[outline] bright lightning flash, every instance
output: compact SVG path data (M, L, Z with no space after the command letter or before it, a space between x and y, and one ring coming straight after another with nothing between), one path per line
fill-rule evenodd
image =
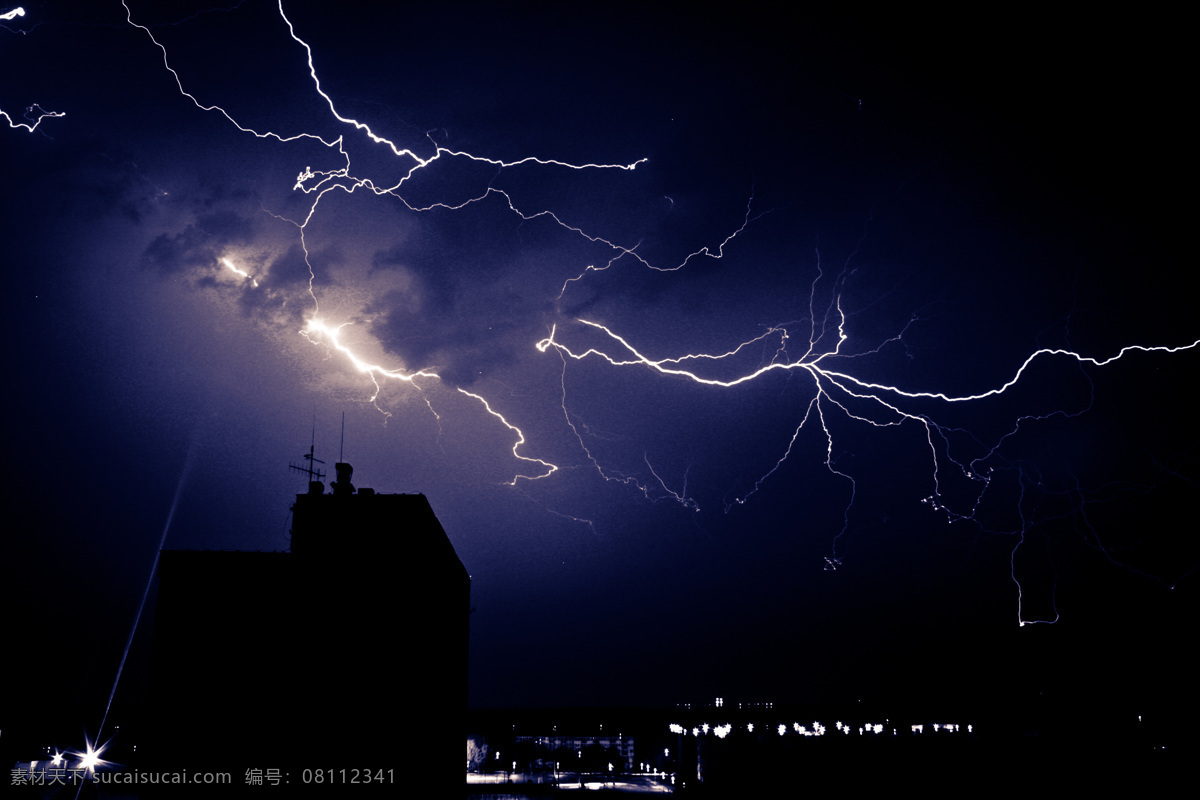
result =
M803 428L817 424L824 438L824 467L848 488L843 524L826 561L831 570L842 563L837 541L847 530L857 488L852 473L834 463L834 437L827 415L840 414L853 423L873 427L920 426L928 446L931 469L929 494L920 501L952 521L973 520L993 480L990 461L1002 444L1025 424L1059 415L1075 416L1088 409L1018 417L1008 432L989 445L972 438L973 455L964 456L951 443L967 434L933 419L925 408L973 404L1013 390L1036 361L1061 359L1097 369L1137 355L1174 354L1200 346L1200 340L1180 345L1128 346L1105 358L1065 349L1040 348L1028 356L1002 385L968 394L954 395L875 382L846 371L856 358L879 353L888 343L901 341L908 326L870 351L845 353L847 319L840 302L849 262L838 276L823 312L817 307L817 286L824 276L819 267L810 292L806 329L794 323L772 325L760 334L716 354L690 352L655 358L614 328L591 319L577 319L578 328L564 333L556 323L535 348L545 354L552 349L563 359L562 409L566 422L592 466L606 480L627 484L648 498L666 497L697 512L700 504L683 490L670 490L647 456L643 459L654 481L642 481L603 467L587 446L569 408L566 374L570 363L596 359L614 368L649 370L667 380L685 381L719 392L755 383L773 374L796 375L809 387L810 397L782 454L750 490L727 501L725 511L746 503L791 455ZM393 382L423 391L422 381L443 381L436 365L411 369L372 362L346 334L351 322L330 323L321 313L307 236L323 200L330 192L367 193L395 199L412 212L453 211L497 197L520 221L544 220L589 244L609 248L611 258L586 267L563 283L557 301L589 274L604 271L624 259L659 272L679 271L697 259L719 260L749 226L764 215L752 213L752 195L740 225L716 244L701 246L674 265L655 265L638 253L638 244L624 244L595 235L550 209L523 209L511 194L491 183L468 199L417 202L406 193L415 175L443 164L470 162L496 170L538 169L631 171L646 160L623 164L573 163L531 156L506 161L446 148L428 134L424 155L388 139L360 120L344 115L321 85L312 48L298 33L279 2L278 13L290 37L302 51L313 90L345 133L335 138L304 132L259 131L238 121L223 107L203 101L187 91L165 48L145 26L136 23L126 2L127 23L143 32L157 48L180 93L201 110L220 115L244 134L285 143L303 141L337 152L338 169L301 169L291 189L308 197L306 210L293 220L308 269L312 306L300 335L344 359L373 384L370 402L386 416L377 403L384 383ZM555 473L559 466L521 453L529 444L525 433L482 395L455 387L514 434L513 457L534 469L511 479L540 480ZM356 173L350 146L365 144L397 160L399 176L381 182ZM942 486L942 469L949 467L975 488L965 506L947 501ZM741 364L752 350L774 352L767 361L746 369ZM221 265L257 286L257 279L225 258ZM573 340L599 336L601 345L575 346ZM1027 531L1023 523L1017 534L1014 556ZM49 114L44 112L28 129Z
M226 257L222 257L220 260L223 265L229 270L235 273L245 279L251 282L252 286L256 288L260 287L258 281L249 273L237 267Z

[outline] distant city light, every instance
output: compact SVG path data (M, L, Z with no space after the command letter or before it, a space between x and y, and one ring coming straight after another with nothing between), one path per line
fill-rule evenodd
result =
M100 757L104 750L104 747L94 748L90 742L87 742L85 737L86 748L84 753L80 754L79 770L80 769L90 772L94 772L97 767L105 763Z
M820 720L814 720L809 724L803 724L797 721L790 723L770 723L767 729L774 730L780 736L785 736L790 729L801 737L820 737L828 734L828 728ZM894 736L899 735L897 729L890 721L882 723L870 722L860 724L856 729L852 725L840 720L833 722L836 731L849 735L856 730L861 735L883 735L889 731ZM955 734L964 731L964 725L960 723L945 722L927 723L910 724L911 735L918 735L930 732ZM712 733L724 740L733 730L732 723L713 724L707 721L690 729L691 734L697 738ZM689 729L676 722L668 726L672 734L687 736ZM744 729L748 733L754 733L755 723L747 722ZM965 725L966 733L973 733L973 726Z

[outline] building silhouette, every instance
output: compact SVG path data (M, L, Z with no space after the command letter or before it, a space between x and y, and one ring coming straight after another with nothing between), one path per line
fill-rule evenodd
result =
M286 796L296 796L307 785L328 797L332 785L356 783L350 791L396 795L398 788L429 790L446 797L462 785L466 711L469 578L426 498L419 494L384 494L351 486L351 465L339 463L331 494L316 480L294 503L291 552L163 551L160 562L159 595L151 668L150 762L160 769L231 771L235 787L260 778L259 792L287 783Z

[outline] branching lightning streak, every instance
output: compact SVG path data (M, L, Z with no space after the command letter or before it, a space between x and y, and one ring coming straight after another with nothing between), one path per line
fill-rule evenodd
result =
M974 520L992 481L991 457L1027 422L1080 414L1087 409L1018 417L1010 430L989 446L964 429L939 424L917 404L966 405L1002 395L1017 386L1035 361L1057 358L1073 359L1079 366L1101 368L1135 354L1173 354L1199 347L1200 340L1180 345L1128 345L1106 358L1061 348L1040 348L1026 357L1009 380L991 389L965 394L910 389L866 379L833 367L879 352L890 343L901 342L916 317L873 349L845 354L847 318L841 303L841 292L855 248L821 312L816 291L824 275L819 262L808 299L808 345L798 358L789 352L789 343L803 335L792 322L771 325L759 334L716 353L691 352L665 357L649 357L612 327L590 319L576 319L582 329L600 333L616 347L593 346L577 349L566 343L556 323L534 347L543 354L552 346L562 358L562 409L565 422L591 465L604 480L628 485L650 500L660 499L659 490L685 508L700 510L700 504L684 491L672 491L644 451L643 460L654 481L643 481L602 465L584 440L585 426L568 409L566 375L569 362L599 360L614 368L635 367L716 390L730 390L760 382L773 374L808 376L812 393L782 455L748 490L724 503L726 512L747 502L789 459L803 430L815 418L825 438L825 468L848 486L842 529L834 538L828 566L835 569L841 562L838 542L849 530L850 510L859 491L852 473L835 465L834 436L827 415L838 408L848 421L880 428L915 423L923 427L932 465L930 494L920 501L945 514L947 522ZM135 22L126 0L127 23L145 33L161 52L163 67L173 75L178 91L201 110L220 114L241 132L285 143L305 139L339 153L341 166L335 169L303 168L291 189L309 197L306 211L293 220L309 274L308 292L313 304L300 335L340 356L372 381L370 401L386 417L391 415L377 404L384 382L406 383L423 392L419 379L446 382L437 366L387 366L367 360L341 336L349 321L335 323L321 317L314 269L306 236L325 195L336 190L350 195L360 190L397 200L412 212L455 211L498 197L522 221L544 219L586 242L610 248L611 258L590 264L563 282L557 298L560 302L572 284L626 260L656 272L676 272L699 258L721 259L732 242L769 211L754 213L755 197L751 191L740 225L716 244L699 247L672 265L654 264L639 252L640 243L622 244L594 234L551 209L527 209L493 181L466 199L416 202L405 194L406 185L417 173L444 162L463 160L492 167L497 171L520 169L610 170L633 171L647 159L624 164L576 163L534 156L505 160L447 148L426 132L429 148L423 154L381 135L367 123L341 113L331 95L323 88L312 49L296 30L280 1L277 9L291 39L303 49L309 78L332 118L401 162L400 176L379 184L373 178L355 174L346 136L324 137L313 133L261 131L239 122L221 106L206 103L187 91L165 48L148 28ZM559 465L521 452L528 444L526 434L479 393L455 386L456 391L476 401L514 435L513 457L537 469L515 475L507 484L545 479L559 470ZM977 490L968 506L954 508L943 497L941 470L948 463ZM752 370L728 366L755 347L774 350ZM983 453L967 459L953 455L951 438L969 438ZM1023 521L1013 557L1024 540L1026 521L1018 506ZM226 259L224 266L250 280L255 280ZM441 418L428 396L423 402L441 425ZM24 128L32 131L46 113Z
M43 120L50 118L59 118L67 116L64 112L47 111L35 103L26 107L23 117L27 122L17 122L7 112L0 108L0 115L7 123L10 129L23 129L31 133L38 129ZM0 21L10 21L27 15L23 7L17 7L0 14Z
M15 122L10 115L0 108L0 116L6 120L9 127L15 129L20 128L32 133L38 128L42 121L48 118L60 118L66 116L65 112L55 112L47 111L35 104L26 108L24 116L29 122Z
M550 211L527 213L518 209L509 195L501 190L490 187L480 196L456 205L436 203L423 207L415 206L398 193L404 183L418 171L429 167L442 158L463 158L505 169L532 165L580 170L589 169L633 170L646 159L627 164L571 164L563 161L530 156L511 161L489 158L443 147L429 137L434 149L433 154L426 158L376 133L368 124L339 113L333 99L323 89L314 61L311 47L299 36L279 1L278 10L291 38L304 49L308 71L315 90L325 102L333 118L368 137L372 143L387 147L393 156L413 162L393 186L379 187L369 178L354 177L351 173L351 159L342 137L330 140L305 132L286 135L271 131L260 131L242 124L219 105L205 103L184 88L183 79L169 61L167 50L147 27L134 21L131 8L123 0L127 23L145 33L161 53L163 66L172 76L180 93L201 110L220 114L241 132L282 142L292 142L302 139L314 141L341 154L345 166L335 171L315 171L307 167L300 173L293 188L313 197L303 221L296 223L310 276L309 293L313 301L313 310L301 334L311 341L326 345L342 355L360 372L368 376L375 387L369 401L386 416L390 414L377 405L382 380L401 381L420 389L417 378L442 379L438 373L429 368L414 370L387 367L366 361L338 337L346 323L334 324L321 320L317 295L313 287L315 276L304 234L325 194L336 189L350 194L361 188L379 195L392 195L414 211L426 211L438 208L456 210L494 194L503 196L511 210L526 220L547 216L568 230L586 236L581 229L567 224ZM517 475L513 480L543 478L553 473L558 467L545 461L520 454L518 450L526 441L524 433L490 405L483 396L460 388L461 393L481 403L487 413L497 419L518 437L512 452L518 460L539 464L539 475ZM225 260L226 267L246 277L251 277ZM424 402L440 423L440 418L427 397ZM588 236L593 242L603 240Z
M566 354L559 352L562 359L562 371L560 375L561 403L564 419L586 457L596 471L605 481L618 483L635 488L646 500L654 500L649 485L641 482L634 476L621 473L611 469L606 469L595 456L584 440L583 436L567 408L566 369ZM698 504L686 496L686 485L682 495L669 490L650 464L648 457L644 455L644 460L651 472L667 494L685 507L696 511L700 510ZM553 341L557 326L552 326L549 337L536 345L539 352L545 352L546 347Z
M218 105L206 105L184 88L182 79L169 62L167 50L154 36L147 27L134 22L128 3L122 0L122 4L126 11L126 20L128 24L143 31L161 52L163 66L173 77L180 94L192 101L200 110L219 113L239 130L259 138L271 138L283 142L290 142L302 139L311 139L319 142L327 147L334 147L340 144L340 140L327 141L320 137L307 133L285 136L272 132L260 132L242 125Z
M233 264L228 258L223 257L219 260L226 268L235 273L250 281L256 289L259 285L258 281L249 273Z
M602 323L580 318L577 323L602 333L618 347L612 351L593 346L576 351L559 340L557 327L536 346L542 353L553 346L565 362L598 359L616 368L630 367L650 370L664 376L722 390L734 389L764 378L768 373L802 371L812 377L814 393L782 456L745 494L725 504L726 512L746 502L790 457L800 433L815 415L826 441L824 463L829 472L848 482L850 495L844 507L842 529L833 539L832 552L826 560L828 569L835 569L842 563L837 543L847 532L857 487L853 476L834 467L834 437L825 415L825 402L840 409L848 419L875 427L890 427L913 421L923 427L931 458L933 493L920 501L945 514L947 522L976 520L975 514L991 482L992 467L983 466L1025 422L1059 416L1075 417L1087 409L1019 417L1011 429L969 462L960 462L951 455L950 434L966 432L939 424L926 414L900 407L906 401L932 400L947 404L967 404L998 396L1017 386L1033 361L1045 357L1063 357L1101 369L1133 354L1173 354L1200 347L1200 338L1188 344L1154 346L1128 345L1110 357L1096 357L1061 348L1041 348L1027 357L1008 381L995 388L971 394L951 395L942 392L914 391L893 385L871 382L825 366L834 359L853 359L869 353L844 354L839 351L847 339L840 297L834 298L821 324L813 313L808 350L799 359L786 358L787 328L778 325L719 354L693 353L660 358L648 357L626 338ZM688 366L695 364L716 365L776 336L779 343L771 362L731 377L717 378ZM970 510L954 511L942 497L939 480L943 458L956 467L964 478L980 486ZM1018 590L1018 624L1051 623L1058 619L1033 620L1025 619L1021 610L1022 590L1015 563L1016 555L1024 541L1030 524L1023 509L1025 487L1022 479L1021 499L1016 503L1021 525L1012 533L1016 538L1010 557L1012 579ZM823 349L818 347L835 319L836 341ZM668 491L682 506L696 508L693 500ZM865 406L869 412L857 412L848 406L852 401ZM1097 545L1111 562L1116 562L1093 535ZM611 479L588 452L601 476ZM566 394L564 373L564 414ZM652 467L650 472L662 483ZM900 339L902 333L886 341Z
M754 198L752 193L748 200L744 217L741 225L726 237L714 248L705 245L687 255L675 266L664 266L652 264L636 252L637 246L626 248L599 237L594 237L575 227L565 224L556 216L547 212L559 225L584 238L591 242L603 244L615 250L617 254L602 266L588 265L577 275L565 281L557 299L561 301L571 283L580 281L590 272L604 272L628 255L644 267L657 272L675 272L681 270L694 259L702 256L715 260L725 257L725 247L738 237L755 221L771 213L771 209L758 214L752 214ZM526 216L510 204L510 208L527 220L540 215Z
M748 203L742 224L714 247L703 246L672 267L655 266L636 253L636 247L627 247L590 234L550 210L522 211L506 191L489 185L482 194L458 203L435 202L417 206L400 193L406 182L419 171L427 169L442 159L464 159L493 166L498 170L535 166L577 170L633 170L648 160L643 158L627 164L571 163L555 159L531 156L510 160L491 158L441 146L427 133L433 152L426 157L377 133L369 124L340 113L332 97L323 89L311 48L295 29L280 0L277 9L290 37L304 50L307 69L315 92L322 98L332 117L377 144L386 147L394 157L411 163L393 186L379 186L369 177L355 177L344 137L329 139L307 132L285 134L272 131L261 131L240 122L218 104L204 102L184 88L184 80L170 62L167 50L148 27L135 22L129 4L123 0L128 24L144 32L161 54L163 67L172 75L178 91L200 110L220 114L242 133L286 143L301 140L313 141L340 154L344 166L335 170L315 170L307 166L298 176L292 189L313 196L301 221L292 223L299 229L300 242L309 272L309 292L314 306L301 335L315 343L324 344L344 357L360 372L370 377L374 390L368 400L387 417L391 415L377 405L382 380L408 383L420 390L416 378L443 379L432 366L414 370L371 363L362 358L338 336L347 323L335 324L322 319L314 284L316 276L305 235L326 193L337 190L350 194L360 189L376 194L392 196L414 212L461 209L498 194L512 213L527 221L545 217L567 231L591 242L609 247L616 253L608 265L628 255L647 268L662 271L679 270L695 257L723 258L725 247L761 215L752 214L753 197ZM525 434L479 394L458 388L459 392L479 402L488 413L517 435L512 454L519 460L539 465L538 475L516 475L510 483L522 478L533 480L547 477L558 469L556 465L517 452L526 442ZM224 266L246 277L251 277L226 260ZM424 402L435 417L442 420L427 397Z
M686 472L684 478L684 483L682 492L676 492L667 487L665 482L661 476L659 476L650 462L648 456L644 454L643 459L651 473L665 492L674 500L684 507L694 511L699 511L700 507L695 501L687 496Z
M460 387L456 390L464 395L472 398L482 404L487 412L498 419L502 424L516 434L517 440L514 444L512 450L514 457L522 461L538 464L546 470L541 475L531 476L517 474L507 485L515 486L518 479L534 480L547 477L560 469L555 465L540 459L523 456L518 452L519 447L526 442L523 432L517 427L508 422L503 415L493 409L487 400L481 395L473 393Z
M375 405L381 388L379 378L401 381L412 385L419 390L420 386L416 381L417 377L435 379L439 377L436 373L423 369L412 371L386 367L368 362L356 355L352 349L341 341L340 336L342 329L354 323L347 322L334 326L327 324L314 316L309 318L305 329L300 332L303 336L314 344L327 346L340 353L353 365L356 370L368 376L376 389L368 400ZM390 416L390 412L379 409L386 416Z
M908 392L892 386L865 382L843 373L829 372L828 375L850 381L864 389L891 392L907 398L924 398L939 399L949 403L969 402L999 395L1016 385L1028 366L1039 357L1045 355L1063 355L1082 363L1088 363L1101 367L1116 362L1130 352L1159 352L1171 354L1186 351L1200 346L1200 339L1189 344L1174 346L1150 346L1132 345L1124 347L1115 355L1104 359L1085 356L1071 350L1042 348L1027 357L1012 379L1001 386L978 394L952 397L940 392Z

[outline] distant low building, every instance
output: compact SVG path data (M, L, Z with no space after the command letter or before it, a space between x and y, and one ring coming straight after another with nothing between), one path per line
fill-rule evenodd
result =
M578 769L578 761L586 761L588 753L593 753L597 759L600 753L604 753L604 763L585 764L585 768L590 769L597 766L601 769L606 769L607 763L612 763L615 772L633 772L635 768L634 752L635 752L633 736L615 735L586 735L564 736L545 736L515 737L514 742L518 745L527 741L532 743L538 752L543 752L551 755L564 753L568 754L568 760L561 764L561 769Z

